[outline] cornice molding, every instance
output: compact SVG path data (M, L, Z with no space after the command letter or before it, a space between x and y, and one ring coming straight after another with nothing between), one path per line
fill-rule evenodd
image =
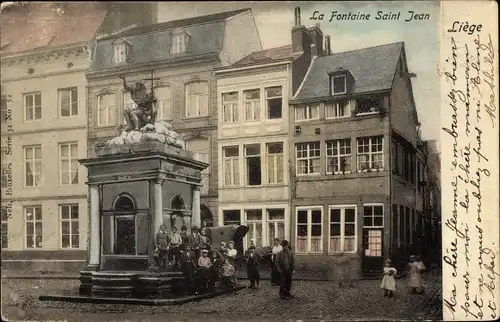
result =
M82 44L77 45L69 47L59 48L54 48L50 50L46 50L34 52L29 52L22 54L18 54L10 56L4 56L1 58L2 64L7 66L7 67L15 65L38 63L44 61L46 62L51 61L56 61L62 58L83 56L81 57L88 57L87 44Z

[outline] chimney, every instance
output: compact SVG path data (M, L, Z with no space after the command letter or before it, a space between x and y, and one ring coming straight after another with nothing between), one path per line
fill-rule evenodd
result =
M292 53L304 52L305 53L310 53L311 37L308 30L301 24L300 17L300 8L296 7L295 10L295 24L292 30Z
M296 27L301 26L300 8L301 7L296 7L295 10L295 22L294 26Z
M322 56L324 55L323 46L323 32L321 31L319 23L318 22L315 26L308 29L311 39L311 55L314 56Z
M331 50L330 37L331 36L327 35L325 37L325 55L331 55Z

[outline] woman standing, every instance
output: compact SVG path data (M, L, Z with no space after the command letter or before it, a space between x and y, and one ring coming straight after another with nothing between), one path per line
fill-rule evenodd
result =
M274 287L274 285L279 285L280 283L280 279L279 272L276 265L276 255L283 250L283 246L282 248L279 238L275 238L274 240L274 244L272 248L271 263L270 262L271 268L271 283Z

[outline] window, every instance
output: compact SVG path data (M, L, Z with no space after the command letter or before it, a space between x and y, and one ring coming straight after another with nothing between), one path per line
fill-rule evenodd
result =
M5 123L7 119L6 120L8 113L7 100L7 96L5 95L1 95L0 112L0 118L1 123Z
M398 233L399 226L398 225L398 207L396 204L392 204L392 219L391 217L392 222L391 231L392 229L392 234L391 238L393 246L393 250L400 246L399 242L399 238L400 232Z
M384 216L383 218L384 212L383 205L379 204L373 205L369 204L365 204L364 206L363 204L363 225L365 228L372 227L383 227L384 221Z
M356 104L357 108L356 109L356 113L359 115L366 114L379 113L382 106L383 99L380 97L376 96L374 97L362 98L357 100Z
M320 174L320 142L310 142L308 143L302 143L296 144L296 150L297 174L301 175L306 174Z
M254 89L252 90L247 90L243 92L244 96L245 118L246 121L256 121L260 120L260 89Z
M366 170L383 169L383 138L381 135L376 137L368 137L358 138L357 142L358 146L358 170L362 171Z
M238 92L234 91L235 92L224 93L222 94L223 110L223 122L226 123L234 123L239 121L238 108Z
M397 148L396 146L397 154L397 174L401 176L403 176L404 170L404 147L399 143L397 143Z
M336 118L349 117L351 113L350 112L350 101L348 100L342 100L344 101L339 101L331 103L325 104L326 114L326 118Z
M267 213L268 219L267 217L268 231L268 240L266 244L271 245L276 237L282 240L286 238L285 231L285 214L284 209L267 209Z
M332 76L331 79L332 89L332 93L333 95L338 94L343 94L347 92L347 87L346 76L344 75L341 75L337 76Z
M276 184L284 182L284 167L283 146L283 142L278 142L274 143L267 143L267 182L271 184Z
M60 205L59 210L60 214L61 226L61 248L79 248L79 211L78 204L72 204L70 205Z
M115 124L116 110L115 94L103 94L98 96L97 101L98 105L97 122L98 126L102 126L111 125Z
M227 186L232 186L239 185L239 146L234 146L232 147L227 147L223 148L224 160L224 184Z
M339 253L346 252L356 252L356 206L330 206L330 229L329 252Z
M295 108L295 117L296 121L310 120L319 119L319 105L315 104L317 105L297 106Z
M399 220L399 241L400 245L405 245L406 236L405 227L405 209L403 205L399 206L399 212L398 216Z
M410 215L410 209L409 207L405 207L404 217L405 227L405 245L410 245L411 235L410 230L411 232Z
M29 206L24 208L25 219L26 225L26 248L42 248L42 235L43 237L42 228L42 206Z
M78 184L78 160L77 162L78 154L78 143L65 143L60 145L59 151L60 153L60 184L65 185L71 185Z
M114 63L121 63L126 62L127 58L127 53L126 51L127 49L125 44L114 45L114 54L113 59Z
M418 160L417 175L418 189L422 195L424 189L424 185L423 183L425 179L424 178L424 167L422 162Z
M267 112L267 119L278 119L282 118L282 107L283 103L282 92L282 86L277 86L275 87L270 87L265 89L266 94Z
M261 166L260 145L258 144L254 144L245 146L246 168L247 180L246 178L247 185L261 185Z
M208 82L197 82L186 85L186 117L195 117L208 115Z
M59 100L61 117L67 117L74 116L78 115L78 96L77 87L71 87L73 88L61 89L59 91Z
M8 247L8 240L9 242L8 235L8 215L6 207L2 207L1 210L1 249L7 249Z
M25 121L26 120L32 120L41 119L42 113L42 94L40 92L36 93L24 94Z
M351 171L351 143L350 139L341 139L339 140L327 141L326 144L327 173L342 173L346 171Z
M25 167L25 187L39 187L41 184L42 159L41 150L41 145L35 146L24 147Z
M241 225L240 210L224 210L223 213L223 220L224 220L223 224L226 225Z
M157 97L157 107L158 111L157 118L159 120L173 120L173 94L172 96L173 91L171 87L159 87L154 89L155 96ZM131 95L126 95L129 96Z
M255 247L261 247L265 246L263 242L262 210L245 210L246 219L245 224L250 228L246 236L247 246L249 248L252 239L255 243Z
M297 232L296 253L322 253L322 207L305 209L297 208Z
M210 166L207 167L207 168L201 171L201 183L202 185L201 192L203 195L208 194L209 186L209 182ZM193 152L193 156L194 160L200 161L209 164L210 162L210 158L208 153Z
M174 35L172 39L172 46L171 50L172 54L175 54L182 53L186 52L186 36L183 34L179 34L181 35Z

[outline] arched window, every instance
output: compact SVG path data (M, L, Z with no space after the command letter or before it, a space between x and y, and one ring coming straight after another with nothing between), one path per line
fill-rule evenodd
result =
M200 81L196 82L193 82L186 85L186 117L191 117L208 116L208 93L209 91L208 86L208 82L204 81Z
M183 199L182 198L180 195L176 195L172 198L171 203L171 209L179 209L177 210L183 209L185 208Z
M112 125L116 124L116 99L115 94L111 93L104 93L97 96L97 125L99 126Z
M118 197L113 204L113 209L115 212L130 211L135 210L136 208L135 203L132 197L128 195L124 194Z

